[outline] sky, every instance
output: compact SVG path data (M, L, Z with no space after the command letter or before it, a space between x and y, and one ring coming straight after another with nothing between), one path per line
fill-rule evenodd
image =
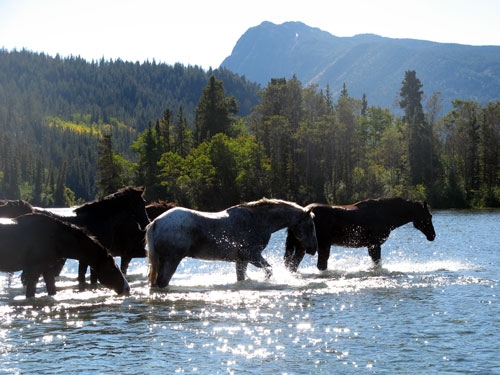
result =
M500 46L500 0L360 0L253 0L249 1L225 0L52 0L0 0L0 47L9 51L25 49L54 56L58 54L62 57L79 56L89 61L94 60L153 61L170 64L198 65L205 69L219 67L223 60L230 55L239 38L250 28L267 21L279 24L289 21L299 21L341 37L367 33L393 38L411 38L447 43Z

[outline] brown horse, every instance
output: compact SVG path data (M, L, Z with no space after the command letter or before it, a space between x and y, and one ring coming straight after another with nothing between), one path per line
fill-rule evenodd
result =
M35 295L37 281L42 274L45 281L48 294L52 295L56 294L55 275L58 262L61 258L68 258L80 260L91 266L102 284L119 294L128 293L130 289L128 284L113 258L99 242L86 234L83 230L73 225L68 224L47 215L35 213L20 216L13 220L13 224L0 224L0 271L7 272L24 271L26 283L26 297L31 297Z
M153 202L149 203L151 204L146 205L146 211L150 221L152 221L166 211L170 210L176 206L174 203L161 200Z
M326 271L330 252L330 245L346 247L367 247L370 256L376 265L381 261L381 245L388 239L391 230L413 221L414 227L422 232L430 242L436 237L432 221L432 217L427 202L410 201L399 198L390 198L388 199L371 199L345 206L333 206L315 203L309 205L305 208L313 211L318 245L318 256L317 269ZM307 251L300 244L293 234L289 232L286 241L286 249L284 258L285 264L291 271L295 272Z
M145 244L145 228L149 223L149 219L145 209L145 202L143 198L144 188L126 187L101 199L82 205L74 210L76 216L61 216L47 213L52 216L86 229L91 235L95 236L112 255L121 257L121 272L126 274L131 258L146 257ZM78 280L84 284L88 264L82 261L79 266L79 273ZM96 282L95 276L91 276L91 283Z
M35 212L33 208L27 201L21 200L0 200L0 218L13 218L22 215Z

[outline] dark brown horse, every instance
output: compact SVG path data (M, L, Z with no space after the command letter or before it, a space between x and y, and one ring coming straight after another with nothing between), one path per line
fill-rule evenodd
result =
M150 221L153 221L154 219L170 209L174 208L176 206L174 203L161 200L153 202L149 203L151 204L146 205L146 211Z
M34 212L33 207L27 201L21 200L0 200L0 218L14 218L18 216Z
M0 224L0 271L7 272L24 271L26 283L26 297L31 297L35 295L37 281L42 274L45 281L48 294L52 295L56 294L55 277L58 261L62 258L68 258L80 260L91 266L102 284L120 294L129 292L129 285L112 257L104 247L96 240L86 234L82 229L46 215L34 213L17 217L12 224Z
M372 199L345 206L335 206L313 203L305 208L313 211L318 245L318 259L317 266L319 270L326 270L330 253L330 245L345 247L366 247L374 263L378 264L381 259L381 246L388 238L392 230L413 221L414 227L422 232L430 242L436 237L432 221L432 217L427 202L410 201L399 198L391 198L387 199ZM294 234L289 232L286 241L286 249L284 258L285 264L291 271L296 271L307 250L295 239Z
M95 237L109 250L112 255L121 257L121 271L126 274L131 258L146 257L145 244L145 228L150 223L145 208L145 202L143 198L144 188L126 187L101 199L82 205L74 210L76 216L62 216L49 214L62 220L84 228ZM88 264L82 261L79 267L79 282L84 283ZM95 277L91 276L91 281L96 282Z

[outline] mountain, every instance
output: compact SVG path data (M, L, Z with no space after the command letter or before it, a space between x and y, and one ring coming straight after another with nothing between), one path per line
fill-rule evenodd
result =
M500 46L473 46L454 44L448 44L412 39L393 39L370 34L357 35L352 37L338 37L317 28L310 27L300 22L288 22L278 25L268 22L264 22L258 26L251 28L241 36L230 55L220 65L264 86L273 78L290 78L295 74L304 85L317 84L323 90L328 84L335 98L345 82L350 96L360 98L366 94L369 105L376 105L393 109L398 98L405 72L409 70L415 70L422 84L425 97L429 98L435 92L441 92L443 114L451 110L451 101L456 99L477 101L482 104L500 99Z

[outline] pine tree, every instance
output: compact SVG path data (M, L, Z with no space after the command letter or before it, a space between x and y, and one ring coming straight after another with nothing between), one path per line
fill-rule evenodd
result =
M343 85L340 95L340 97L345 98L349 97L347 87L345 82L344 81Z
M421 103L423 94L421 81L417 77L415 71L406 71L400 94L401 99L399 103L401 108L405 111L404 121L408 124L409 131L408 138L408 151L411 181L413 185L421 184L428 187L432 182L432 160L433 156L432 137L432 128L427 124Z
M188 125L187 120L183 113L183 109L181 105L178 113L177 120L174 126L174 141L175 147L174 151L178 153L182 158L186 157L190 153L192 149L193 135Z
M42 200L42 196L44 184L44 161L43 154L44 153L40 152L37 160L35 169L34 178L33 189L31 203L34 205L40 206L43 204Z
M234 97L226 97L222 81L217 79L212 74L206 86L203 90L202 95L195 111L195 140L197 145L203 142L208 141L216 134L221 133L228 134L231 123L231 116L237 112L238 108Z
M99 196L104 196L114 192L123 186L121 172L119 166L115 163L112 144L112 134L105 134L99 139L98 148L98 153L97 172L98 178L97 183L99 192Z
M66 194L65 195L66 187L65 185L67 169L67 164L65 160L59 170L57 180L54 191L54 205L57 207L63 207L67 205Z

